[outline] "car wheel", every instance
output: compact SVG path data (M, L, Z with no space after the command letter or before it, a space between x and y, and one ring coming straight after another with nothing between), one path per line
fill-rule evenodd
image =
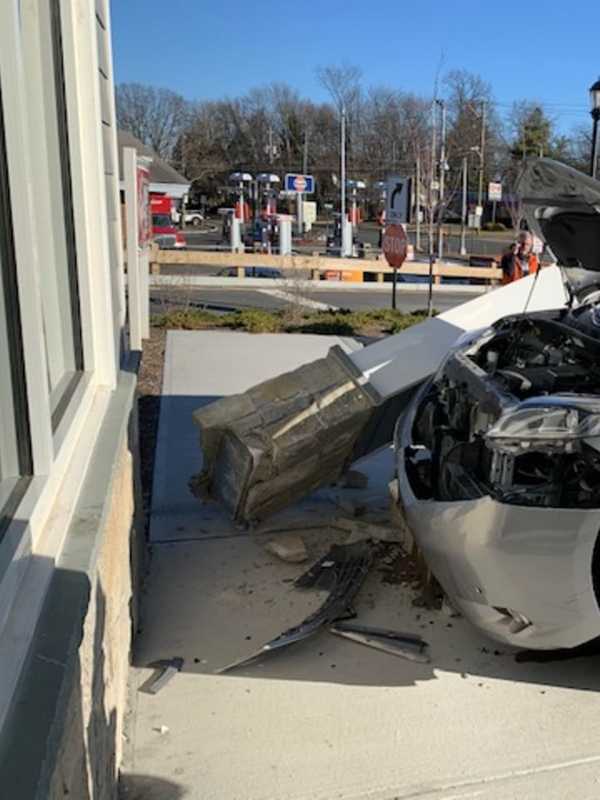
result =
M199 227L201 223L201 219L198 217L193 217L191 222L193 227Z

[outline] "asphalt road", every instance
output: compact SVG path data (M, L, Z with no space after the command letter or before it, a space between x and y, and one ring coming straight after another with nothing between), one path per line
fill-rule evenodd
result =
M160 313L174 307L211 308L218 311L253 308L268 310L279 310L290 304L286 299L258 290L231 288L161 288L153 287L151 291L151 313ZM355 310L365 310L391 307L391 285L389 293L379 290L333 290L309 289L305 296L307 300L315 301L340 308ZM472 294L445 291L441 289L434 289L434 306L440 312L448 310L477 296ZM397 309L406 313L426 307L428 293L419 291L415 292L399 291L397 295Z

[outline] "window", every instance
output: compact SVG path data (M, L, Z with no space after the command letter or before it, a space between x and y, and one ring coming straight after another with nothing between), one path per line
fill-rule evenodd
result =
M42 56L44 71L48 78L45 85L45 123L46 151L45 168L48 173L51 224L47 260L41 264L40 278L42 287L43 323L46 349L53 430L58 426L83 370L83 355L79 297L78 271L71 177L68 127L59 0L47 0L40 4L42 26L46 26Z
M29 481L27 476L32 474L32 464L22 344L11 207L1 87L0 88L0 269L1 273L0 292L0 367L2 375L0 382L0 538Z

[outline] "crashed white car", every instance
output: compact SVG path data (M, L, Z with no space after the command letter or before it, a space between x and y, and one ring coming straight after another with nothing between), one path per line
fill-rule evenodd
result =
M432 570L453 603L477 626L496 639L520 647L541 649L570 648L600 636L600 183L557 162L541 159L527 165L518 185L530 228L546 242L561 267L571 300L566 306L550 312L523 313L504 318L485 331L466 335L445 359L435 376L423 387L397 425L395 439L400 497L409 525Z

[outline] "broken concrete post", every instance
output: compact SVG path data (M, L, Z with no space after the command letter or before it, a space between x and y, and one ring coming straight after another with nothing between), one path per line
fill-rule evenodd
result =
M204 455L204 470L195 482L195 489L221 502L236 521L254 523L287 506L326 483L333 482L357 458L390 441L397 418L404 411L418 386L435 372L444 356L465 331L480 329L509 314L522 312L527 303L530 311L557 308L565 304L566 296L560 271L555 267L542 270L534 285L532 276L478 297L447 312L350 354L335 346L326 357L253 387L244 394L226 397L193 413L199 428Z
M244 394L225 398L195 412L194 419L200 429L205 462L205 484L209 493L223 504L236 521L257 521L289 505L323 483L337 479L352 455L356 441L381 399L372 388L361 384L361 375L340 347L335 346L324 358L258 385Z

